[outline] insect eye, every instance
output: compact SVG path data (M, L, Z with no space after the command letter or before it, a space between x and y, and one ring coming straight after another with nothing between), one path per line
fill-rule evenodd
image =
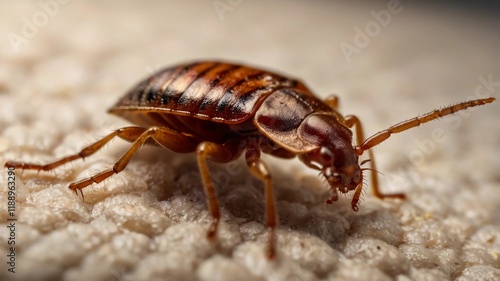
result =
M321 147L320 152L320 156L323 163L333 163L334 156L332 152L332 151L325 147Z

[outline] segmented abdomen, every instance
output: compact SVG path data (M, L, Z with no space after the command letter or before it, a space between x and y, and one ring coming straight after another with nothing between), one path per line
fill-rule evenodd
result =
M279 88L297 88L303 91L310 92L301 83L273 73L240 65L218 62L197 62L190 64L181 65L160 71L140 83L125 95L109 112L121 115L127 115L126 111L135 111L136 115L140 111L166 113L181 115L231 124L240 123L246 120L255 112L256 108L264 98Z

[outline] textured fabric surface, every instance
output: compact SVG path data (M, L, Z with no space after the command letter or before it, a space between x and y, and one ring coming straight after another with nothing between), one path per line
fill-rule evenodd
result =
M122 173L84 189L85 202L67 188L68 184L110 167L130 145L117 139L93 156L67 164L50 172L16 171L16 274L6 271L8 253L7 170L1 172L0 280L419 280L500 280L500 202L499 101L490 105L456 115L395 136L374 150L384 192L406 192L408 200L377 200L367 187L357 214L350 209L351 194L330 205L325 205L326 188L313 172L297 160L281 160L263 156L272 171L280 220L277 261L268 261L264 254L266 235L262 184L250 175L242 159L229 165L210 165L218 186L222 214L217 243L210 243L205 237L210 220L195 158L145 146ZM322 98L333 92L340 96L340 112L357 115L363 122L366 136L404 120L445 105L475 97L498 96L500 85L498 19L486 13L442 6L428 6L408 1L384 1L352 5L327 1L40 1L3 1L0 5L0 35L0 163L11 160L45 163L74 152L127 123L105 112L129 87L161 67L195 59L223 59L267 68L301 79Z

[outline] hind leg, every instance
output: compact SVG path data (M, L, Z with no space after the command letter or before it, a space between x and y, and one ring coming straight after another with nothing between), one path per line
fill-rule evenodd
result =
M83 159L93 154L99 150L107 143L115 137L117 136L123 139L130 141L134 141L147 129L140 127L125 127L116 130L101 139L90 145L82 149L79 153L67 156L58 160L43 165L31 163L13 161L9 161L5 163L4 167L14 167L20 169L27 170L48 171L56 168L66 163L79 159Z
M192 137L186 136L180 133L164 127L151 127L153 128L146 129L136 138L132 145L114 165L111 169L105 170L88 178L70 184L69 188L74 191L80 190L93 183L99 183L107 178L124 170L132 158L142 145L143 145L151 138L159 144L166 148L179 152L184 152L193 151L197 142Z
M13 167L21 169L39 170L48 171L54 169L64 164L81 158L82 159L95 153L116 136L129 141L133 142L131 148L114 164L113 168L104 171L85 179L74 182L69 185L70 189L76 192L95 182L98 183L111 176L123 170L128 164L137 151L147 140L151 138L159 144L169 149L179 152L189 152L195 149L197 142L192 138L167 128L159 127L155 127L147 129L140 127L125 127L116 130L94 143L82 149L79 153L67 156L53 162L43 165L30 163L10 161L5 163L5 167Z

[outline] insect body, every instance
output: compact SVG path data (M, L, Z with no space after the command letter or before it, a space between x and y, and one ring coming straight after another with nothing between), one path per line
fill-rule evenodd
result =
M309 167L318 170L329 184L331 195L327 203L338 200L338 192L345 193L354 191L351 207L354 211L358 211L358 203L363 187L363 171L375 169L375 162L370 148L389 138L391 134L401 132L421 124L466 108L493 102L494 98L472 100L430 112L424 115L405 121L379 132L365 140L360 120L353 115L344 116L337 112L337 97L331 97L323 101L317 97L301 82L270 72L236 64L206 61L180 65L162 70L141 82L131 90L108 111L139 125L118 129L75 154L45 165L9 161L4 166L38 170L51 170L65 163L93 154L116 136L131 142L131 146L112 168L101 172L91 177L70 184L69 188L76 192L94 183L98 183L123 170L140 147L147 142L154 143L179 153L196 152L198 163L209 208L213 220L208 232L208 237L214 239L220 217L219 205L206 161L228 163L243 154L251 173L264 182L266 203L266 220L269 230L268 256L272 258L275 254L275 231L277 220L274 196L270 174L266 165L260 158L262 152L282 158L292 158L296 156ZM383 194L379 189L376 173L371 173L371 180L375 196L380 197L405 198L404 194ZM359 157L368 150L370 168L360 168L369 161L358 162ZM357 143L353 144L352 127L355 131Z

